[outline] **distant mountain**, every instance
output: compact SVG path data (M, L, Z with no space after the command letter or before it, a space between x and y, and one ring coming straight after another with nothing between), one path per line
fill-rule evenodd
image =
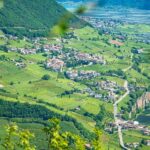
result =
M0 29L4 31L5 33L9 33L17 35L36 36L45 35L53 25L55 25L61 17L65 14L69 14L69 12L55 1L56 0L4 0L4 5L0 10ZM77 17L73 16L71 21L76 26L81 23L79 19Z
M99 5L115 6L121 5L120 6L130 7L142 9L150 9L150 0L99 0Z
M86 2L99 2L97 3L101 6L119 6L130 7L134 8L145 9L149 10L150 8L150 0L57 0L63 2L72 1L77 2L81 1Z

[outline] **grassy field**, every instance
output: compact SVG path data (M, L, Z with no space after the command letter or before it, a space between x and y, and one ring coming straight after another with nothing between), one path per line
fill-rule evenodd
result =
M144 73L148 75L150 78L150 65L147 63L141 63L139 66L140 70L141 68L142 73Z
M129 70L127 73L128 81L130 82L131 81L136 83L138 85L136 86L141 86L145 87L149 86L150 82L148 78L144 76L135 70L133 69Z
M112 103L108 103L104 101L90 97L89 97L87 93L84 94L79 92L75 92L69 95L60 96L62 93L76 89L81 91L87 87L85 83L72 81L66 78L58 78L58 73L44 68L39 62L44 62L47 58L41 53L30 55L22 55L18 53L12 52L7 53L0 50L0 56L5 55L6 60L0 61L0 84L6 92L0 91L0 98L9 101L18 101L22 103L28 102L30 104L34 104L43 106L54 112L64 116L66 114L75 119L84 126L83 127L89 131L91 131L95 128L96 122L92 117L88 117L84 115L85 111L95 116L99 113L101 104L105 106L107 112L112 113L113 111L113 107ZM149 45L142 43L136 43L128 39L124 41L122 46L118 47L108 42L114 38L110 35L99 35L95 29L88 27L77 29L73 30L74 34L77 38L68 39L67 43L63 43L65 48L73 48L80 52L102 55L106 61L106 65L95 64L88 66L77 66L76 69L79 70L93 70L102 74L100 77L94 78L86 82L91 82L104 80L104 79L116 82L120 86L124 85L125 80L118 76L108 76L106 73L111 70L112 71L122 70L127 68L133 65L133 60L131 60L131 50L133 47L140 48L144 48L144 53L138 55L134 54L134 58L140 59L138 58L141 57L141 61L138 67L141 69L141 74L132 68L125 73L129 82L130 83L135 82L137 86L142 87L148 87L150 84L149 80L143 73L149 74L149 60ZM16 39L18 40L8 40L0 39L0 45L3 45L7 43L9 47L14 47L18 48L31 47L33 46L32 42ZM28 128L36 134L38 140L32 142L39 142L39 147L42 147L40 140L41 131L40 130L43 126L42 124L32 123L34 124L28 123L19 123L19 126L23 128ZM115 149L120 150L118 137L116 133L112 135L106 134L107 138L109 141L108 143L106 139L106 149L115 150ZM148 138L135 131L129 131L131 132L124 131L123 134L126 142L131 141L129 142L139 141L143 138ZM62 121L61 126L63 131L70 131L76 134L79 134L79 132L72 122ZM120 31L121 30L126 33L132 33L134 26L128 26L120 27ZM1 119L0 130L0 136L3 136L4 132L3 130L5 125L8 123L6 119ZM119 105L119 110L121 110L121 107L127 107L127 102L130 100L128 95ZM17 60L21 60L27 66L24 68L20 68L16 66L15 61L19 61ZM55 39L49 39L41 43L53 44L52 43L58 44ZM138 26L142 31L139 32L146 32L150 28L146 26ZM49 80L40 79L46 74L50 76ZM75 110L80 106L80 112ZM4 35L1 31L0 35ZM40 99L41 103L38 103ZM107 118L112 120L113 122L112 118ZM69 68L65 68L66 70ZM50 105L47 104L54 104Z
M123 131L123 135L125 143L139 142L141 142L142 139L149 140L150 138L149 136L147 136L143 135L140 131L134 130L131 130L127 131Z
M150 28L149 25L143 24L135 24L137 25L129 24L125 24L127 25L119 26L119 30L121 30L121 31L129 34L138 33L149 33L150 32Z
M127 108L128 107L127 102L129 101L130 97L128 96L126 96L118 105L119 110L121 110L121 107Z
M83 84L79 83L67 79L57 78L58 73L47 70L37 63L46 59L42 54L30 55L23 55L16 53L10 53L0 52L0 55L5 55L10 61L1 61L0 64L1 68L0 73L0 84L3 85L5 90L10 92L9 96L4 94L0 96L10 100L15 100L16 95L20 101L25 102L36 103L39 99L46 103L54 104L63 109L64 111L59 110L43 104L46 107L48 107L61 114L63 114L69 111L70 115L75 118L80 122L88 129L92 129L95 122L93 121L87 126L87 118L84 116L75 112L75 114L70 111L76 108L79 106L85 111L96 115L100 110L99 106L104 104L109 112L113 112L112 104L107 103L93 98L89 98L86 94L74 93L69 96L60 97L61 93L72 90L75 88L81 90L87 87ZM131 58L130 60L131 52L131 47L135 44L129 41L125 42L123 46L119 48L117 48L113 45L106 43L113 38L109 35L104 35L100 36L96 30L89 27L87 27L80 29L75 29L74 34L80 39L69 39L65 47L72 47L77 49L78 51L90 53L97 53L104 56L104 57L107 62L106 66L100 65L82 66L77 70L94 70L101 73L105 73L111 70L125 69L131 65ZM138 85L143 86L149 85L149 81L146 77L132 69L126 73L129 81L136 81ZM8 44L12 47L29 47L33 45L29 42L22 40L10 40ZM117 82L121 87L124 84L124 80L118 77L106 76L101 76L108 80ZM27 64L25 68L18 68L12 60L17 60L22 59L23 63ZM46 81L40 79L45 74L50 75L50 80ZM46 43L52 42L49 39ZM123 56L123 59L119 59L120 56ZM125 105L123 103L121 106Z
M36 100L40 99L44 102L47 102L51 104L54 104L64 109L64 111L57 110L56 108L50 108L49 106L45 106L61 114L63 114L67 111L74 109L79 106L89 113L97 114L99 111L99 105L105 104L108 111L112 111L112 106L104 102L92 98L88 98L87 95L76 93L75 93L70 96L66 96L60 97L59 95L65 91L67 90L71 90L74 88L76 88L80 90L86 87L86 86L76 82L66 79L57 79L57 73L46 70L36 63L40 60L45 60L45 58L41 55L29 55L23 56L19 55L21 54L0 52L1 55L5 55L6 57L10 59L9 61L1 61L0 64L1 68L0 73L1 74L0 79L0 84L4 85L5 90L10 92L9 95L5 95L1 93L2 98L11 100L16 101L19 99L19 101L32 103L33 104L37 104ZM83 124L89 130L91 130L94 126L94 121L87 126L86 126L87 122L83 119L87 120L85 116L81 116L82 120L78 114L76 114L70 113L71 117L75 118L76 119ZM20 57L22 58L24 62L27 66L26 68L18 68L11 60L16 59L19 59ZM41 80L41 77L45 74L49 74L51 78L47 81L43 80ZM29 64L30 61L32 61L32 64ZM15 97L19 97L16 100ZM13 82L13 84L9 83Z
M15 48L21 48L34 46L32 44L24 40L9 40L9 46Z
M138 142L140 144L142 140L150 140L150 136L146 136L141 133L140 131L134 130L130 130L128 131L123 131L123 136L125 144L126 143L131 143ZM147 146L143 144L141 145L139 145L141 146L137 148L140 150L149 150L149 146Z

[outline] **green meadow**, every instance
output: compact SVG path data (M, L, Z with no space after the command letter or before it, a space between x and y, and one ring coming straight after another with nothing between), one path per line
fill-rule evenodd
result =
M88 98L86 94L75 93L69 96L65 96L61 97L59 95L67 90L69 91L74 89L75 88L81 90L85 88L86 86L68 79L57 78L57 73L44 69L44 68L36 63L40 60L44 60L45 58L41 55L42 54L21 56L21 54L0 52L1 55L4 55L10 60L6 61L1 61L0 64L1 67L0 72L1 76L0 77L0 84L2 84L3 85L5 90L9 92L9 94L6 94L1 92L1 98L11 101L14 101L27 102L31 104L38 104L39 106L38 100L44 101L42 105L60 114L69 113L69 117L70 116L76 119L80 122L89 130L93 129L95 123L93 120L87 117L80 115L76 113L72 113L71 110L74 109L79 106L89 113L96 114L100 111L100 107L99 106L104 104L106 105L106 109L111 112L113 107L106 103L93 98ZM14 64L13 59L19 59L20 57L22 58L24 62L27 66L24 68L19 68ZM55 104L57 106L63 109L63 111L59 110L59 109L48 106L47 107L45 103ZM46 81L41 79L41 77L45 74L49 74L50 76L50 80ZM90 123L91 124L87 125L88 120L90 119ZM28 63L32 61L32 65Z
M44 63L47 58L44 53L40 53L28 55L22 55L16 52L5 52L0 50L0 67L0 88L0 99L12 102L29 103L27 104L42 106L51 111L62 116L66 115L74 119L84 127L87 131L92 132L97 123L94 118L101 110L102 104L105 108L107 113L113 115L113 102L109 103L103 100L90 97L87 93L77 92L76 91L81 91L89 87L83 82L76 82L63 77L59 77L59 73L44 68ZM80 65L73 68L79 70L93 70L101 74L101 76L85 81L86 83L107 80L116 82L118 85L123 87L126 79L130 83L135 83L137 87L147 88L150 84L149 76L150 78L150 68L149 61L150 63L149 55L150 53L148 44L140 43L136 43L130 40L130 38L123 42L123 46L118 47L108 42L114 38L110 35L101 35L94 29L90 27L86 27L79 29L74 29L73 32L77 38L73 38L67 39L67 43L63 43L64 48L74 48L76 51L85 53L102 55L106 61L106 65L95 64L89 65ZM36 134L37 140L31 142L38 143L39 148L41 148L43 143L41 143L41 128L42 130L44 124L32 122L17 122L17 118L13 118L23 130L27 128ZM4 45L7 43L8 47L19 48L29 48L34 46L33 42L21 39L13 40L9 40L4 38L0 38L0 45ZM115 150L115 149L120 150L119 141L117 133L109 134L106 133L106 149ZM123 131L123 137L126 142L139 142L142 138L149 139L149 138L136 131ZM73 122L62 121L61 124L62 131L69 131L79 135L81 133L76 127ZM4 128L9 121L3 117L0 121L0 136L5 135ZM122 107L127 108L130 97L127 96L117 105L120 112ZM122 32L127 33L131 32L135 26L126 25L119 27ZM144 52L140 54L133 54L133 58L131 59L133 47L139 48L143 48ZM41 43L50 44L58 44L55 39L42 40ZM138 71L133 67L136 59L140 59L138 67L141 71ZM23 68L16 66L16 62L21 60L26 66ZM138 26L142 31L140 32L146 32L150 28L146 26ZM103 121L111 122L113 121L112 117L108 116ZM124 70L122 72L125 77L120 76L115 73L120 70ZM43 80L42 78L45 74L50 76L49 80ZM76 89L74 93L62 95L67 91L73 91ZM142 146L143 150L147 150L147 146ZM108 74L110 71L115 72L113 75ZM4 35L1 31L0 35ZM104 93L107 91L99 91ZM88 112L88 116L84 114ZM43 134L42 138L46 138ZM66 66L65 71L68 69ZM76 109L80 108L80 110Z

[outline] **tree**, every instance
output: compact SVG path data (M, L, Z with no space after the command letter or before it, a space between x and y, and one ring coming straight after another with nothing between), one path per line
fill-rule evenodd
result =
M27 150L35 150L35 146L32 146L30 143L30 139L35 136L27 130L20 130L17 125L13 123L14 124L10 124L7 128L7 132L6 130L7 133L5 138L4 139L3 144L2 142L2 147L6 150L14 150L18 149Z
M48 150L50 149L57 150L68 150L73 149L70 147L73 147L77 150L85 150L85 140L83 140L80 136L72 134L72 133L67 132L61 133L60 130L60 120L59 120L55 118L49 120L50 124L50 126L44 128L44 132L46 133L48 144Z
M46 74L42 76L44 77L40 78L43 80L49 80L50 79L50 75Z
M97 129L95 129L95 138L92 142L94 149L95 150L104 150L105 149L103 143L103 142L102 138L103 140L102 135L103 135L101 131Z
M81 137L77 135L72 135L71 133L70 137L72 140L76 150L85 150L85 142Z
M46 135L48 145L43 149L50 150L86 150L86 140L81 137L82 136L71 134L73 133L67 132L62 132L60 126L60 120L56 118L51 118L53 119L49 119L49 125L45 126L43 129ZM2 146L4 149L5 150L36 150L36 147L33 145L31 145L31 140L34 136L34 134L33 134L28 130L19 129L17 125L13 123L14 124L10 124L7 128L7 135L1 140L2 142ZM91 147L94 150L102 150L104 149L103 142L103 135L101 131L97 129L95 129L95 136L94 140L90 141L90 140L88 141L92 144Z
M51 126L46 127L43 129L46 134L48 143L48 150L52 149L55 150L59 150L68 149L68 144L67 137L68 133L66 132L61 134L60 131L60 126L59 124L60 122L61 121L55 118L52 119L49 119L50 125Z

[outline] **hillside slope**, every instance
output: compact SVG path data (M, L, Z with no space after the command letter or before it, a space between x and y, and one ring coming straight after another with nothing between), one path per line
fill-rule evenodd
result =
M4 1L4 5L0 10L0 28L6 33L16 34L23 35L42 35L46 33L45 31L47 30L55 24L56 24L61 17L65 14L69 13L61 6L54 1L56 0L33 0L35 1L27 0L6 0ZM75 17L73 17L72 21L77 23L79 20Z

